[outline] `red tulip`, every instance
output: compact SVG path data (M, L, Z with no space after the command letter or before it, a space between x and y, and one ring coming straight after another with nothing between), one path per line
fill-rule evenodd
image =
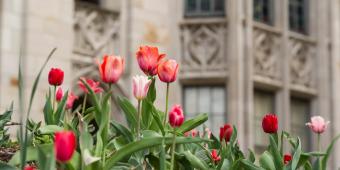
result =
M284 164L286 165L292 160L292 156L289 154L285 154L284 157Z
M146 75L153 76L157 74L157 68L160 62L165 56L165 54L160 54L158 53L158 49L157 47L145 46L141 46L139 49L136 54L138 63L141 69Z
M71 159L76 148L76 138L75 134L71 131L58 131L60 132L55 132L55 141L54 146L56 158L59 162L66 162L70 160Z
M105 55L101 64L99 60L97 60L97 62L101 78L103 82L108 83L116 83L119 79L123 73L125 66L125 61L122 57L118 56L111 56Z
M24 170L36 170L36 167L34 166L29 165L25 166Z
M51 68L51 69L48 75L48 80L50 85L57 86L61 85L63 82L64 77L64 73L61 69L57 68Z
M163 62L158 65L158 76L161 81L168 83L174 82L176 79L179 66L178 65L176 61L171 59Z
M230 124L226 124L222 127L220 127L220 141L225 140L226 143L229 142L233 132L233 128Z
M57 87L59 88L57 89L55 99L56 97L56 101L60 102L62 100L63 96L63 91L61 87Z
M265 133L277 133L278 127L278 120L276 115L274 114L268 114L264 116L262 122L262 126Z
M79 79L81 79L87 82L87 83L94 92L95 93L99 93L103 91L104 90L100 87L99 86L100 82L95 82L94 80L90 79L86 79L82 77ZM85 85L82 81L79 81L78 84L81 89L86 93L88 93L88 91Z
M74 101L79 98L77 97L79 96L74 95L74 93L73 92L69 92L66 104L66 109L72 109Z
M221 159L221 158L218 154L216 150L217 149L213 149L211 153L211 157L215 164L219 162Z
M170 111L169 114L169 122L172 127L180 127L184 121L184 116L183 111L180 105L174 105Z

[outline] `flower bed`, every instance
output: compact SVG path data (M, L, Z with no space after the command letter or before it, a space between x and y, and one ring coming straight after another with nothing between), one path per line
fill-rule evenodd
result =
M168 106L169 90L176 79L179 67L176 61L171 59L166 59L165 54L159 54L157 47L142 46L137 52L136 56L140 69L146 74L134 76L132 80L133 94L138 106L133 105L131 101L121 96L115 96L112 92L112 85L118 82L124 71L125 59L118 56L104 56L102 61L97 62L101 82L83 77L79 79L78 85L85 95L80 107L73 109L74 101L80 99L70 91L64 92L62 88L64 73L60 68L52 68L48 75L48 81L51 86L46 98L44 109L44 122L34 122L29 116L36 88L42 71L55 50L52 51L38 75L34 83L28 109L24 110L21 99L19 105L19 112L27 114L27 119L21 121L19 137L20 150L12 157L5 157L0 164L0 169L62 169L73 170L84 169L88 170L109 169L229 169L271 170L296 169L307 169L326 170L328 159L334 143L339 137L335 138L325 152L320 150L313 152L304 152L299 138L294 138L287 132L278 130L278 117L274 114L266 114L263 118L262 123L263 131L268 134L269 146L256 160L255 155L251 150L246 154L239 149L236 126L227 123L221 126L218 138L207 128L202 131L195 130L209 119L207 114L202 114L192 119L186 120L181 105ZM306 125L320 138L329 123L319 116L314 116ZM128 123L127 127L111 118L111 98L117 98L118 103ZM3 147L10 142L4 126L9 120L14 108L10 108L0 119L0 131L4 137L0 141ZM166 84L166 99L157 99L155 81L159 81ZM22 99L22 84L21 72L19 69L19 98ZM156 108L154 104L156 100L165 101L165 108ZM15 146L13 151L9 148L0 150L0 158L3 151L14 154ZM91 106L85 106L88 98L91 102ZM284 146L284 141L288 141L291 146ZM283 152L290 149L288 153Z

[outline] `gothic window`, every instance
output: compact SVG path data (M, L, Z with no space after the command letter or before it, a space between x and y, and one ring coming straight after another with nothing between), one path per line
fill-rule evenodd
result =
M209 116L209 120L204 124L211 129L214 134L218 134L220 126L221 126L226 122L225 117L226 104L225 91L225 86L186 86L183 88L184 92L183 100L184 104L184 111L187 120L194 117L201 113L207 113Z
M310 150L311 145L310 134L310 130L306 125L305 127L305 122L309 121L310 114L309 116L310 108L310 102L307 100L293 97L292 96L290 105L291 113L291 134L294 136L299 136L301 141L304 145L302 145L302 149L306 151Z
M305 34L307 34L308 29L307 31L308 17L307 13L308 11L308 0L289 0L289 26L290 30L300 33Z
M274 10L273 0L254 0L253 5L253 16L255 21L256 21L270 25L273 25L273 15L274 13L273 8Z
M268 139L267 135L263 132L262 127L262 119L265 114L270 113L275 113L275 94L272 92L260 90L255 89L254 94L254 120L253 129L254 135L255 153L259 154L263 153L266 148L268 145Z
M224 0L185 0L185 17L201 17L220 16L224 16L225 12Z

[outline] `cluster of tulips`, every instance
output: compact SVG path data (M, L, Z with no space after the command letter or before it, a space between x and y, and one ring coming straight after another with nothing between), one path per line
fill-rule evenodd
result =
M125 59L119 56L104 56L102 60L97 62L101 82L88 78L83 77L79 79L78 85L84 94L82 105L75 107L74 102L80 98L70 91L63 92L62 86L65 72L58 68L52 68L48 75L48 80L51 87L46 97L46 102L44 108L44 125L40 122L34 122L27 117L25 131L21 130L19 141L21 145L20 151L6 164L0 162L0 166L11 170L17 167L27 170L42 169L93 170L102 169L106 170L113 169L199 169L224 169L277 170L306 168L304 169L326 170L327 162L331 149L338 136L333 140L326 152L319 150L315 152L302 152L300 139L292 137L288 132L282 131L280 136L278 129L278 120L275 114L268 114L263 117L262 126L265 133L269 134L270 143L267 150L259 156L257 161L254 153L250 150L247 157L240 149L237 139L237 128L230 124L225 124L220 128L219 139L212 133L210 129L204 126L204 122L208 120L208 114L204 113L186 121L181 105L175 104L168 110L170 84L176 80L179 66L174 59L166 59L164 54L159 54L157 47L143 46L135 53L140 68L145 74L132 77L132 89L137 105L132 104L130 100L121 96L114 96L112 92L113 84L117 83L123 74L125 66ZM154 104L157 98L155 84L157 78L166 85L165 106L164 111L157 109ZM325 130L328 123L321 116L311 117L311 122L305 124L320 136ZM111 101L114 97L126 118L127 126L111 118ZM288 140L291 152L284 154L284 140ZM317 157L313 165L311 157ZM39 82L40 72L35 84ZM88 99L92 104L86 106ZM203 127L202 131L196 130Z

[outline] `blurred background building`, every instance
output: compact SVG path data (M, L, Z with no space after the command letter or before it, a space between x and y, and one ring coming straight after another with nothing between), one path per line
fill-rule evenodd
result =
M261 128L261 118L265 113L272 112L278 115L281 129L301 137L305 150L316 150L315 137L305 125L311 115L321 115L332 122L322 138L323 144L328 144L331 138L340 133L340 105L336 102L340 101L340 30L340 0L186 0L0 0L0 103L1 111L8 107L12 100L17 101L17 91L18 79L17 75L19 55L23 55L26 96L28 96L35 76L53 46L58 48L43 75L36 98L32 114L36 120L42 119L42 111L45 95L48 91L47 72L50 67L61 67L65 72L66 78L63 89L71 89L81 96L81 92L77 88L76 83L80 76L98 78L97 66L93 63L95 58L100 58L104 53L120 55L126 58L126 69L123 79L115 86L114 94L131 97L131 76L141 73L135 59L135 53L140 45L158 46L161 53L166 53L169 58L177 59L180 63L180 74L176 83L171 84L170 104L181 103L188 118L204 112L209 113L209 119L206 125L217 135L220 126L227 122L237 125L241 149L253 148L257 153L263 152L267 139ZM164 107L164 84L157 82L159 87L157 104L162 108ZM336 169L340 164L334 156L340 157L340 142L334 150L331 169ZM116 106L113 111L116 120L125 121ZM15 120L20 116L16 111Z

